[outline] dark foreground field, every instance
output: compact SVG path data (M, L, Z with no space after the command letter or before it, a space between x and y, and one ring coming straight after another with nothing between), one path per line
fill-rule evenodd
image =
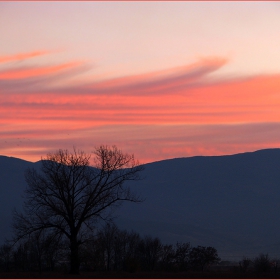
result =
M35 272L8 272L4 273L0 273L0 279L22 279L26 278L33 279L280 279L280 273L253 273L231 272L180 272L176 273L168 272L137 272L133 273L125 272L82 272L78 275L72 275L67 273L57 272L41 272L43 273Z

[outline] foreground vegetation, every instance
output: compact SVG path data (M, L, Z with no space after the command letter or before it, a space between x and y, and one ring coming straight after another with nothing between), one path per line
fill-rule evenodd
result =
M107 224L93 235L89 235L87 240L81 245L79 253L79 262L80 270L84 272L94 271L96 272L113 271L118 272L123 271L131 273L142 271L158 271L175 272L186 271L190 269L197 271L203 271L211 264L216 263L220 260L216 249L212 247L205 247L201 246L193 247L188 243L178 243L175 245L163 245L159 239L148 236L142 237L137 233L118 229L114 224ZM41 272L46 271L69 272L69 246L67 240L63 241L53 236L45 236L43 233L34 235L14 246L7 244L1 246L0 251L0 270L3 272L13 271L18 272Z
M14 246L7 243L0 247L0 278L139 278L209 278L280 278L280 270L278 266L279 261L270 259L268 255L261 254L253 259L244 258L239 262L233 264L225 261L221 261L215 248L199 246L193 247L188 243L178 243L174 245L163 244L159 239L149 236L142 237L137 233L119 229L115 224L106 224L103 228L88 236L88 240L81 245L79 254L80 260L80 275L69 275L70 267L69 256L70 250L67 240L63 242L59 241L54 236L34 235Z
M23 212L15 211L13 227L14 235L11 241L0 246L0 278L7 278L260 278L279 278L278 260L271 260L268 255L262 254L254 259L243 258L239 263L230 265L220 261L217 250L212 247L199 246L193 247L190 243L164 244L156 237L146 236L142 237L138 233L121 230L111 223L105 223L104 227L100 227L99 221L110 221L111 207L120 205L122 201L141 202L142 199L130 191L128 182L141 179L139 174L143 169L132 155L124 154L115 147L101 146L95 150L94 165L90 161L91 155L74 149L73 154L64 149L48 156L42 162L41 173L34 169L26 170L26 180L28 185Z

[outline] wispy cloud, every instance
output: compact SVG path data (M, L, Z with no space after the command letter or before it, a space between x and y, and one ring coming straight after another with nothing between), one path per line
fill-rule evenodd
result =
M246 77L225 78L217 75L215 79L211 74L220 69L228 63L228 59L210 57L193 64L151 73L107 79L99 82L85 82L69 86L76 74L84 73L89 67L86 63L74 61L63 64L13 67L2 68L0 72L0 114L2 153L12 155L19 154L20 148L27 155L34 157L55 147L71 148L74 144L87 150L95 144L106 143L117 144L121 147L126 147L145 161L183 155L202 154L221 154L227 151L240 151L241 147L249 146L261 149L261 144L254 138L258 130L269 129L266 133L270 138L257 136L265 147L269 147L280 139L277 131L280 121L280 74L262 75ZM26 59L33 56L25 54Z
M0 56L0 63L4 63L14 61L21 61L27 59L33 58L39 56L45 55L50 53L52 52L48 51L40 50L42 51L37 51L25 53L20 53L12 55L2 56Z
M113 78L97 82L88 82L83 84L67 86L67 84L58 88L52 87L50 91L57 94L76 95L124 95L128 96L137 95L157 95L170 94L170 92L175 90L177 92L188 88L200 86L206 82L205 78L209 74L216 71L227 63L227 59L214 57L209 58L205 58L194 64L140 75L129 76L118 78ZM76 74L80 74L89 69L89 66L82 62L76 61L58 65L46 66L39 66L35 67L25 66L4 69L0 71L0 85L3 90L16 91L20 87L21 93L25 91L30 93L30 85L34 86L31 90L42 93L46 92L49 93L50 89L49 81L64 78L68 76L70 77Z
M37 161L48 152L57 150L59 148L72 149L73 145L89 152L93 150L93 148L101 143L110 145L115 144L120 148L127 152L132 153L144 163L153 161L185 156L202 155L218 155L231 154L248 151L252 151L265 148L272 148L279 147L280 131L280 123L246 123L248 124L222 125L114 125L98 126L90 128L76 129L72 129L69 127L60 127L60 130L42 126L27 131L19 130L18 133L2 134L0 139L1 147L1 153L6 155L27 158L30 160Z
M199 81L202 82L206 75L219 69L227 63L227 59L223 58L212 57L203 59L200 61L191 65L183 66L169 69L161 71L144 74L111 79L97 83L94 83L84 88L91 93L106 94L113 95L111 94L124 95L144 95L157 94L161 95L170 93L171 90L176 90L185 89Z
M265 121L279 121L279 113L280 100L277 93L280 89L279 81L280 75L254 77L244 81L230 81L222 83L200 85L199 87L180 89L179 91L173 90L168 94L134 95L101 95L89 93L77 94L60 94L60 90L56 91L51 89L43 93L39 91L28 94L15 93L7 95L0 95L0 117L6 118L32 120L38 119L53 120L78 120L86 122L90 125L96 125L102 123L139 123L188 123L197 124L254 122Z
M0 71L0 79L3 80L15 80L29 78L40 76L54 75L61 71L71 68L73 68L81 65L81 63L79 62L70 62L72 63L67 63L53 66L43 67L26 67L14 68Z

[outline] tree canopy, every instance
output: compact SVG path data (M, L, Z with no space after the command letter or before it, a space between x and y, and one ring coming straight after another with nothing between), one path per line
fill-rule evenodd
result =
M14 217L14 222L15 236L16 240L29 236L35 232L47 231L52 235L66 237L70 242L70 253L71 273L79 273L79 245L86 240L88 232L93 229L98 219L107 219L111 216L108 210L124 201L140 202L142 200L129 189L128 181L139 180L143 167L135 160L133 155L124 153L116 147L100 146L94 150L94 157L91 163L91 155L75 149L71 152L61 149L54 153L48 154L41 162L41 173L33 169L28 169L25 175L28 186L25 199L24 209L23 213L15 212Z

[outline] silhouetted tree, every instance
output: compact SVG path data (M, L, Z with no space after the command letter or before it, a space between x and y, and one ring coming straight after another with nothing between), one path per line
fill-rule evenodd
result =
M12 255L11 257L12 251L12 246L8 244L2 244L4 245L0 246L0 264L1 270L8 271L10 270L11 263L12 259L11 261Z
M117 227L113 224L106 224L106 225L103 230L99 233L99 241L102 245L102 247L104 251L105 262L106 266L106 270L109 271L112 269L112 266L114 258L114 252L115 242L119 233L119 231Z
M16 271L26 271L30 269L29 252L30 252L29 243L28 241L22 241L13 252L13 261L15 268Z
M250 265L252 262L249 258L243 257L242 261L239 262L239 266L241 271L245 272L249 270L248 269Z
M128 247L129 233L125 230L120 230L118 229L114 237L114 244L113 248L114 260L114 265L113 269L118 271L124 269L125 259L128 252Z
M174 267L175 259L175 251L172 245L163 245L162 248L161 254L160 265L161 269L168 270L166 271L171 271L175 269Z
M177 243L176 246L175 257L175 261L176 265L179 270L183 270L183 271L188 269L189 259L190 248L191 249L190 243Z
M189 258L190 264L194 269L198 269L203 271L206 265L212 264L217 262L221 259L218 256L217 250L215 248L211 247L198 246L192 248L189 254Z
M81 259L83 267L88 270L96 270L100 271L107 270L112 270L117 271L124 270L135 271L138 267L138 263L140 266L139 251L139 245L141 240L139 234L125 230L121 230L115 225L111 223L107 223L104 227L100 228L98 232L89 240L82 245L81 252Z
M254 259L254 267L257 273L258 272L266 272L270 271L271 267L271 261L268 255L269 254L260 254L259 256Z
M75 274L79 273L79 246L87 239L88 229L93 229L97 219L108 219L111 214L107 210L113 206L118 206L123 201L128 201L137 202L141 201L138 197L131 193L126 182L139 179L139 172L143 169L135 159L133 155L125 154L115 147L101 146L95 149L94 153L93 166L90 162L91 155L74 149L73 153L68 152L68 150L60 150L42 159L41 173L39 173L34 169L29 169L25 175L28 186L23 213L14 212L14 227L17 240L32 234L37 231L48 231L54 235L62 234L68 238L70 245L70 272Z
M137 271L140 267L139 252L138 252L140 241L141 243L141 238L139 234L133 231L128 233L127 238L126 247L126 251L124 257L124 270L131 272L133 272Z
M138 253L141 263L143 269L146 270L150 270L148 271L154 270L159 260L162 247L162 245L159 239L160 238L153 238L150 236L146 236L141 240L140 241L138 247Z
M65 256L65 248L67 248L66 243L67 240L64 238L60 238L64 236L61 236L60 236L49 235L45 236L43 241L44 255L45 268L52 271L59 263L60 260L64 258L65 259L64 254Z
M81 244L80 257L82 265L85 270L97 271L101 271L106 270L105 252L104 245L99 234L96 236L91 236L93 237L85 242L86 243Z

